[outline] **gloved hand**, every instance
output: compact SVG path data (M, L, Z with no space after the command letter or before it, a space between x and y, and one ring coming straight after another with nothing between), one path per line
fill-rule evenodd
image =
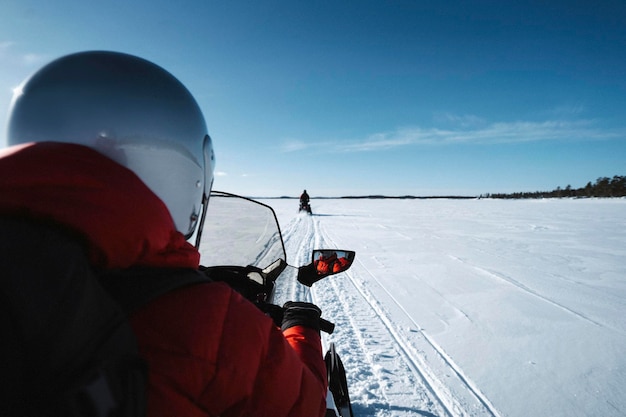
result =
M289 328L299 325L310 328L319 332L320 328L320 322L321 310L316 305L305 302L294 302L290 301L283 304L284 313L281 328L284 331Z
M257 307L273 320L277 327L281 327L284 316L284 309L277 305L266 303L257 303Z

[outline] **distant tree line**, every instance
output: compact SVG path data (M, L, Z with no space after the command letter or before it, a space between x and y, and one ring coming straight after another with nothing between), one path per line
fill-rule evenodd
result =
M570 197L581 198L604 197L626 197L626 176L615 176L612 178L604 177L598 178L594 184L589 181L585 187L575 189L568 185L564 188L558 187L554 190L550 191L521 192L506 194L500 193L484 195L480 197L504 199L526 199L549 198L565 198Z

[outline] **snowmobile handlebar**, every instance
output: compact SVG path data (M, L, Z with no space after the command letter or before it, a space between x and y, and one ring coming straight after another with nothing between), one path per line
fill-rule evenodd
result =
M335 328L335 324L334 323L329 321L322 318L320 318L320 330L328 334L332 334L333 333Z
M283 316L286 308L280 306L262 301L258 301L254 303L259 309L267 315L272 318L275 324L280 327L282 322ZM335 327L334 323L320 317L319 322L320 327L320 331L330 334L334 332Z
M266 302L273 289L275 277L272 275L273 269L270 272L250 266L246 267L230 266L215 266L202 269L213 280L227 283L232 288L254 304L262 311L274 319L275 323L280 326L284 311L283 307ZM335 324L320 317L320 330L329 334L334 331Z
M258 307L262 311L274 319L275 323L280 326L284 312L283 307L267 302L274 288L274 282L287 265L283 260L263 270L252 266L243 267L235 266L222 266L204 267L203 270L212 280L224 282ZM349 268L354 258L354 251L314 250L313 255L314 262L298 269L298 281L303 284L309 286L327 276L341 272ZM320 317L320 330L329 334L333 333L336 324ZM336 262L336 268L328 270L326 266L322 269L321 264L326 260L326 265L337 259L347 259L346 263Z

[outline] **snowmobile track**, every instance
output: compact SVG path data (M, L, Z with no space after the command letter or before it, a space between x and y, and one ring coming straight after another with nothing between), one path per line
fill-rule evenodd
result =
M357 259L352 269L344 274L323 281L311 290L293 283L289 284L290 298L315 302L323 309L325 318L333 320L337 325L335 333L326 339L334 341L345 365L348 375L355 416L462 416L475 417L484 416L499 417L498 412L448 355L415 323L378 281L374 275L361 262ZM282 231L290 263L295 265L308 263L311 250L322 247L343 249L326 233L319 218L308 216L296 216ZM401 309L408 322L393 323L383 305ZM411 380L394 384L395 375L400 375ZM382 296L392 301L384 304L378 300ZM412 387L409 393L406 386Z
M406 336L400 327L394 325L375 298L366 292L366 288L358 283L352 275L348 274L359 292L377 313L378 317L385 323L391 335L402 349L407 361L412 364L412 368L422 377L433 394L440 400L447 411L451 416L480 415L487 415L498 417L498 413L490 402L470 380L465 376L463 372L436 342L415 322L405 313L408 320L416 327L412 332L419 334L421 341L426 343L439 357L439 361L456 375L458 382L485 408L479 412L475 405L469 407L474 409L469 415L465 410L469 404L463 404L440 380L438 376L422 358L427 350L422 342L419 350ZM388 296L398 308L404 311L403 307L381 286ZM375 276L363 266L372 279L377 281ZM429 364L434 360L430 359Z

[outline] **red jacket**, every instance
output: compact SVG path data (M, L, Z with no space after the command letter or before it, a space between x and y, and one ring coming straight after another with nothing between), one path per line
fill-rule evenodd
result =
M319 335L315 331L299 326L289 329L284 334L252 304L223 283L207 283L180 289L160 297L137 312L130 320L138 338L141 353L149 363L148 416L258 416L323 416L326 408L325 396L327 382ZM177 231L166 207L132 172L87 147L72 144L39 143L9 148L0 152L0 213L19 214L60 223L77 232L85 239L92 264L98 268L124 268L141 265L145 266L198 268L199 256L197 250Z

